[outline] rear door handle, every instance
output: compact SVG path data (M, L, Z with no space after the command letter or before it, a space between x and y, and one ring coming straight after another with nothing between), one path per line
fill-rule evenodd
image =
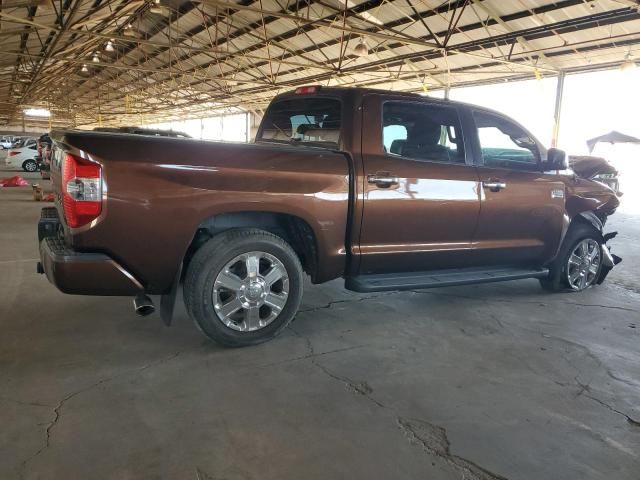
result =
M399 179L385 172L386 173L379 173L368 175L367 178L368 183L377 185L378 187L385 188L389 187L393 185L397 185L399 183Z
M498 180L490 180L488 181L483 181L482 184L483 188L488 189L491 191L496 192L506 188L506 183L502 181Z

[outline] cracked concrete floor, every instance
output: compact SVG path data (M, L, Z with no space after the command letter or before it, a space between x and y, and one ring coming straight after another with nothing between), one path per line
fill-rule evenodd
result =
M158 317L136 318L129 299L63 296L33 271L36 252L35 225L41 205L31 201L28 189L0 190L0 479L97 479L148 478L241 480L250 479L403 479L640 479L640 301L637 274L640 218L622 214L612 219L624 233L612 244L625 260L607 284L579 295L548 295L533 281L412 292L359 295L344 291L340 282L307 288L302 310L289 330L273 342L254 348L226 351L202 338L180 307L173 327L165 329Z

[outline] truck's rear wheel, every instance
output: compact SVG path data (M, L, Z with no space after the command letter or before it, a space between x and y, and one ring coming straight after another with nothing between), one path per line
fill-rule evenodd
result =
M197 325L206 336L225 346L234 347L253 345L269 340L282 331L293 318L300 304L303 288L303 271L296 253L283 239L266 231L255 229L233 229L214 237L198 250L189 264L184 284L184 297L187 310Z

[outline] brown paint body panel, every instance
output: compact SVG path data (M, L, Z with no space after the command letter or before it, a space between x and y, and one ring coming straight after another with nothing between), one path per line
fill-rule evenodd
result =
M200 224L206 220L224 213L241 212L272 212L296 216L305 221L315 233L320 261L316 275L317 282L342 276L346 263L345 238L348 221L349 185L348 158L343 154L322 149L204 142L190 140L92 133L66 133L59 141L71 153L79 155L85 152L103 165L103 177L108 190L106 203L101 216L93 227L74 231L66 229L68 245L78 251L104 252L126 266L133 275L141 280L149 293L163 293L169 288L182 259ZM53 182L59 184L59 172L55 172Z
M148 293L162 294L169 290L184 255L200 224L218 215L236 212L272 212L295 216L308 224L316 236L318 255L314 282L324 282L341 276L531 262L542 266L554 257L571 220L583 211L591 211L605 217L619 205L615 194L603 185L556 172L526 172L484 168L465 105L412 95L359 89L321 89L318 95L342 100L342 133L338 150L267 144L235 144L94 132L63 131L52 133L58 148L102 163L106 197L101 216L91 226L73 230L65 227L65 244L76 252L94 252L106 255L138 281ZM467 163L452 164L413 160L387 154L382 147L382 102L389 100L431 103L460 109ZM368 182L368 175L384 173L397 178L397 185L383 186ZM506 183L506 189L496 192L483 188L483 182L497 179ZM59 194L60 172L52 165L52 181ZM293 97L292 92L273 99Z
M565 210L565 196L552 197L552 191L566 191L566 186L559 175L536 172L512 171L481 166L477 168L481 182L496 180L504 183L507 187L497 192L481 187L482 206L478 228L474 236L474 248L478 251L477 260L484 264L532 263L543 264L555 254L561 242Z

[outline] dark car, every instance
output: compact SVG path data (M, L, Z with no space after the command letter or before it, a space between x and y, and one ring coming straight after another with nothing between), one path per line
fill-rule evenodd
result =
M36 162L42 178L45 179L49 179L50 161L51 153L52 141L48 133L40 136L37 141L37 154L35 157Z
M523 127L502 114L479 107L416 95L363 89L307 87L275 97L266 112L254 144L235 144L116 132L55 131L51 172L56 200L55 208L45 209L39 225L41 270L64 293L93 295L131 295L140 314L154 309L148 294L161 295L161 316L169 323L178 287L182 282L186 309L207 336L227 346L251 345L272 338L290 323L301 302L304 273L316 284L343 277L346 288L361 292L424 288L534 278L550 291L580 291L600 283L619 259L609 252L603 226L620 202L613 191L602 184L575 176L568 168L564 152L545 148Z

